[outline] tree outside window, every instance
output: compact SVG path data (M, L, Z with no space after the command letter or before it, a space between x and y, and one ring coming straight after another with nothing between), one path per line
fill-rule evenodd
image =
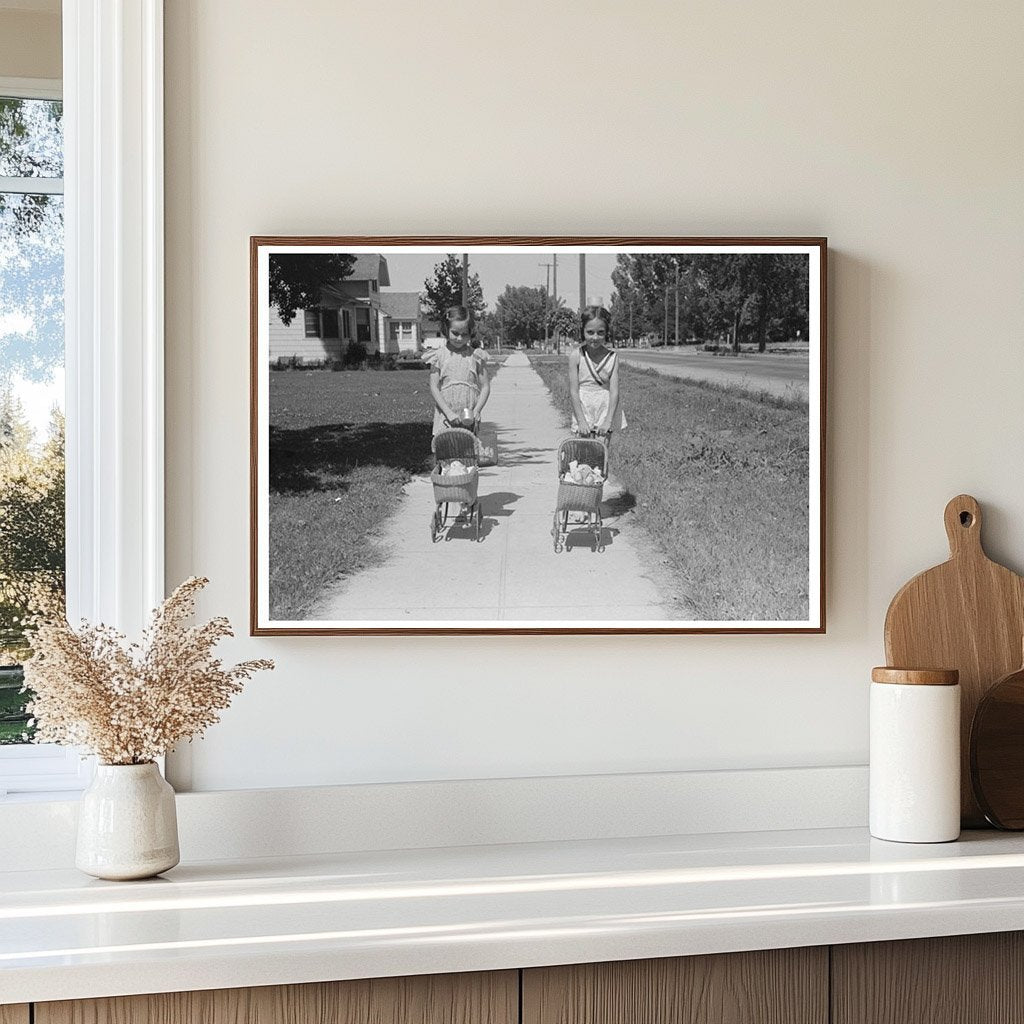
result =
M65 580L63 368L63 258L64 242L62 105L59 101L0 96L0 744L25 743L32 731L24 709L20 664L31 652L31 634L26 621L34 610L63 603Z

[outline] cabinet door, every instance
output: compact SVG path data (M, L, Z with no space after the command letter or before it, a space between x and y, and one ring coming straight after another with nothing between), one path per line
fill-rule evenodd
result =
M516 971L498 972L444 975L163 994L35 1004L35 1024L518 1024L518 979Z
M523 972L523 1024L826 1024L828 1017L828 949L819 947L532 969Z
M832 999L834 1024L970 1024L1009 1024L1024 1021L1024 933L997 933L989 934L832 946Z
M24 1004L12 1005L0 1006L0 1024L29 1024L30 1018L28 1005Z

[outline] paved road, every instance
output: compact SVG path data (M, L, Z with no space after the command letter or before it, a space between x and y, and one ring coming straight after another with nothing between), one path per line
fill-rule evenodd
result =
M434 496L428 476L413 477L381 540L391 553L386 562L345 581L328 594L311 617L322 622L378 621L415 623L457 620L519 622L569 620L595 622L678 619L689 613L662 593L652 571L653 556L632 532L629 513L615 514L615 477L606 484L605 551L591 551L589 536L578 530L570 538L571 550L555 554L550 533L557 483L554 467L556 448L566 434L545 385L523 353L513 353L495 376L485 413L497 429L499 466L482 469L479 487L485 522L485 539L476 544L467 528L454 527L451 540L432 544L428 531Z
M626 362L680 378L712 381L718 383L739 385L753 391L766 391L780 397L808 397L808 356L804 354L780 355L767 353L762 355L719 356L693 348L675 349L619 349L619 357Z

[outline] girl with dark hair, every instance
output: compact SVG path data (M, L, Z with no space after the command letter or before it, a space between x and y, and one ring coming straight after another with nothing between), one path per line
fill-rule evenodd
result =
M479 424L481 412L489 397L490 384L485 355L482 349L473 349L471 342L476 327L472 310L460 305L446 308L443 319L443 329L446 339L445 345L424 357L431 365L430 390L435 406L433 429L434 437L449 426L463 426L475 432Z
M624 429L628 424L620 407L619 379L617 355L611 347L611 314L602 306L588 306L581 311L581 345L570 350L568 358L569 388L573 414L572 427L574 433L584 437L603 436L610 440L613 431Z

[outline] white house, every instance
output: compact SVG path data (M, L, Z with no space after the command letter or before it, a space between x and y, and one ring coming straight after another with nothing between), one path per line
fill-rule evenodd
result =
M422 349L426 351L440 348L446 342L439 322L435 320L427 320L425 319L421 321Z
M387 354L416 353L422 350L422 325L421 298L419 292L399 292L382 291L379 296L380 302L378 310L379 337L382 339L381 352Z
M275 307L270 308L269 339L269 356L272 363L280 359L298 358L308 363L340 359L350 343L357 340L370 353L384 350L382 343L381 288L390 285L387 261L381 254L357 254L350 276L323 287L320 307L298 311L289 324L284 323Z

